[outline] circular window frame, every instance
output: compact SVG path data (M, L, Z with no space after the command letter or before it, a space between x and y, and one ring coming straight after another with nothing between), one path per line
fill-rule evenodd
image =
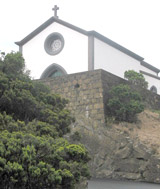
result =
M63 36L59 33L57 32L53 32L55 33L51 33L50 36L49 34L45 40L44 44L44 48L47 54L52 55L52 56L56 55L60 53L64 47L64 40ZM55 40L60 40L61 42L61 47L57 50L53 51L51 46L52 44Z

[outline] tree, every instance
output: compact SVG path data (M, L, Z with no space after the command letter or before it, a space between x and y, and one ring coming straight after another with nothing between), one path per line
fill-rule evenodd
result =
M107 111L108 115L115 117L115 120L119 121L123 121L132 122L136 121L136 115L144 110L144 107L142 102L141 97L139 93L132 90L128 85L120 84L120 85L112 87L112 88L110 91L110 97L107 103Z
M143 88L147 89L148 88L148 84L147 80L146 82L144 77L143 74L137 72L133 70L127 70L129 71L125 71L124 76L128 81L135 85L137 85Z
M0 139L0 182L1 188L8 189L44 189L55 188L60 189L65 188L67 189L74 188L74 185L80 181L82 177L89 177L87 163L89 159L88 153L82 145L71 144L66 140L61 137L70 131L69 126L74 119L70 116L70 112L65 108L67 101L59 96L52 94L49 88L36 81L32 81L26 73L25 70L24 60L20 53L13 52L3 56L0 60Z
M60 96L51 94L51 90L39 82L33 82L28 76L24 74L24 60L20 53L13 53L13 52L5 56L4 60L0 62L0 93L0 112L5 112L10 115L12 115L15 120L22 120L26 122L26 123L35 119L40 121L45 122L54 126L58 132L59 135L61 136L69 131L69 126L73 119L70 115L70 113L68 110L64 109L67 102L67 100L61 98ZM11 72L13 67L16 72ZM17 64L18 61L18 66L13 64Z

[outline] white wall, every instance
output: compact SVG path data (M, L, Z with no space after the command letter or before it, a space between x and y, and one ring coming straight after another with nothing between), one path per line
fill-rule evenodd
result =
M137 72L139 72L141 70L155 75L157 74L153 71L141 65L139 61L124 53L101 41L96 38L95 39L95 58L94 56L95 62L95 69L103 69L105 70L121 77L124 78L124 72L128 70L134 70Z
M140 70L142 70L143 71L154 75L157 76L157 73L141 65L140 66Z
M150 90L151 87L154 86L157 88L157 94L160 94L160 80L157 79L144 74L144 76L146 80L148 83L148 89Z
M95 53L94 60L95 60L94 69L103 69L109 72L122 78L124 78L124 72L128 70L133 70L137 72L144 71L154 75L157 76L155 72L141 65L139 61L114 48L103 42L95 38L95 40L94 44L95 44L94 49ZM149 76L144 75L145 78L149 85L148 89L150 89L150 87L154 85L157 89L157 93L160 94L160 80L157 79Z
M64 68L67 72L68 74L73 73L85 71L89 70L88 69L88 37L70 29L61 25L57 23L53 23L43 31L28 42L23 46L23 54L28 69L31 70L31 76L35 79L40 78L41 75L46 68L50 65L54 63L58 64ZM47 36L53 32L57 32L63 35L65 42L63 50L57 55L53 56L47 54L44 49L44 42Z
M103 69L116 75L120 77L124 78L124 72L128 70L134 70L138 72L140 67L140 62L133 58L116 49L101 41L95 38L95 55L94 59L95 61L94 68L97 69Z

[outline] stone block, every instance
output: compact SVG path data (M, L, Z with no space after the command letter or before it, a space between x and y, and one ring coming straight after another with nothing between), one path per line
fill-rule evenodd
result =
M95 70L92 71L68 75L51 79L45 80L44 83L50 87L53 93L56 93L69 100L67 107L72 113L76 120L73 129L78 128L82 135L83 136L81 141L87 148L90 154L93 161L90 162L95 177L106 178L127 179L148 181L151 182L160 182L160 162L156 160L148 154L145 150L144 146L137 145L132 148L128 146L129 140L125 138L124 134L121 134L113 129L112 126L108 127L105 126L105 116L104 112L105 106L104 102L105 102L108 96L108 93L112 86L122 83L126 83L128 82L112 74L102 70ZM155 107L160 109L160 96L148 93L150 91L144 91L143 94L149 107ZM74 88L77 83L80 85L79 88ZM122 147L121 143L125 144Z

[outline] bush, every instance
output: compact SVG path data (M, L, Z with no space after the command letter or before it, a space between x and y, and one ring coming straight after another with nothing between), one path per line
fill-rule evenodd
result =
M32 188L37 189L42 189L53 188L60 189L64 188L71 189L85 177L87 179L89 176L87 163L90 159L87 151L83 145L70 144L67 140L60 138L70 131L70 125L74 120L67 109L65 108L67 101L59 96L51 93L51 90L37 81L32 81L25 71L25 67L24 60L20 53L15 53L11 53L0 57L0 188L5 189L28 189Z
M148 82L144 80L146 79L144 78L143 74L137 72L133 70L127 70L129 71L125 71L124 75L124 79L125 78L131 83L135 85L138 85L143 88L147 89L148 87Z
M115 120L120 121L135 122L136 120L136 115L144 110L144 107L141 98L140 94L132 90L128 85L121 84L117 86L114 86L110 91L110 96L111 96L107 103L107 112L110 116L115 118Z
M80 141L81 139L81 134L77 131L76 131L71 135L71 139L74 141Z

